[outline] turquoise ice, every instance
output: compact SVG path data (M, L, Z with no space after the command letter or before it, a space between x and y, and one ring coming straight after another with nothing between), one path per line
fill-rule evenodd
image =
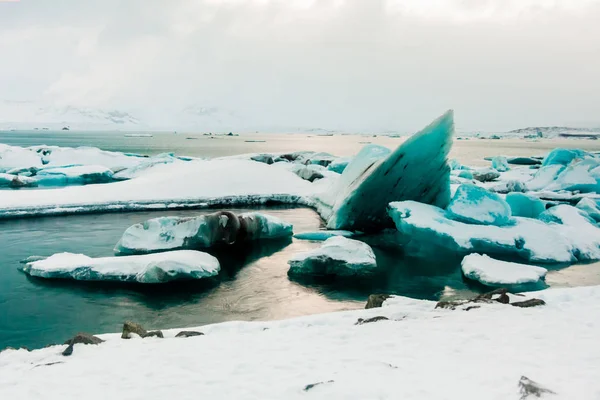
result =
M472 224L495 225L506 225L511 223L511 209L507 202L498 195L480 187L470 184L463 184L457 189L455 194L447 208L447 214L448 218L458 221Z
M507 158L503 156L497 156L492 158L492 168L493 168L500 172L505 172L509 170L510 168L507 161Z
M527 194L514 192L507 194L505 199L510 207L512 215L516 217L537 218L541 213L545 211L545 203L538 198Z

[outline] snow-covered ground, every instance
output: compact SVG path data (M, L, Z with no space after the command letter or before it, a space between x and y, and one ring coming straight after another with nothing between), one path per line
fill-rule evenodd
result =
M529 295L545 300L547 305L526 309L500 304L482 304L478 309L464 310L434 309L435 302L396 297L388 300L382 308L319 315L274 322L233 322L188 329L202 331L205 336L174 338L179 329L164 331L165 338L121 339L119 334L100 335L106 342L99 345L75 345L73 356L61 356L64 345L28 352L24 350L8 350L0 353L0 398L7 399L161 399L175 396L179 400L204 398L219 399L448 399L501 400L521 398L518 382L523 375L554 393L541 397L551 399L600 399L600 346L596 345L600 332L600 286L564 289L551 289ZM356 325L359 318L366 319L382 315L390 319Z

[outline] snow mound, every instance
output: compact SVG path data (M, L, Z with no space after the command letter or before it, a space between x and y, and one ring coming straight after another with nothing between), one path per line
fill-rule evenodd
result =
M506 225L511 223L511 210L509 205L500 196L485 189L474 185L465 184L458 187L453 198L447 208L448 217L454 220L472 224L495 225Z
M355 157L342 174L336 187L332 190L334 198L330 203L321 197L322 204L319 211L326 220L328 229L342 229L368 231L378 231L390 223L385 211L388 203L395 200L414 200L445 207L450 199L450 169L447 163L447 157L451 146L454 129L453 112L449 111L421 131L412 136L391 153L386 155L388 149L372 146L368 146Z
M327 239L320 248L297 255L288 261L290 268L288 272L289 276L300 276L304 275L317 276L329 276L352 277L369 275L377 271L376 259L372 250L369 246L362 242L340 236Z
M501 287L501 286L533 283L537 283L546 276L547 270L544 268L511 262L507 262L494 259L486 255L476 254L465 256L461 264L461 268L463 273L467 278L478 281L484 285Z
M503 255L509 257L518 257L533 262L558 263L600 259L600 229L594 225L574 207L562 205L551 208L553 219L548 222L528 218L514 217L514 225L500 227L496 226L467 224L449 219L443 209L429 205L408 201L391 203L389 209L390 215L394 221L400 236L400 243L405 243L405 252L416 256L425 257L440 249L456 254L482 253Z
M190 250L138 256L91 258L82 254L64 253L55 254L43 260L26 263L22 270L30 276L51 279L70 279L82 281L113 281L152 284L181 280L195 280L215 276L220 272L220 266L218 260L209 254Z
M255 212L242 214L238 216L229 212L219 212L197 217L163 217L151 219L144 222L133 225L126 230L114 250L116 254L141 254L180 249L203 249L212 247L219 244L232 244L240 241L279 238L292 236L293 232L292 225L276 217Z

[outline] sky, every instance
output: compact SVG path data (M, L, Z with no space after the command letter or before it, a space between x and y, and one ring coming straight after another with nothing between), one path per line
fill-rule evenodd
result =
M0 126L52 122L92 128L106 124L149 129L268 131L318 128L356 132L417 130L448 109L455 109L457 127L462 130L502 131L524 127L562 125L600 128L600 0L124 0L28 0L12 1L0 0Z

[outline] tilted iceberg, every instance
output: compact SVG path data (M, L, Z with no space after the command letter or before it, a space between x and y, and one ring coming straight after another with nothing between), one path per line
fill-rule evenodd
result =
M389 212L400 235L399 242L404 244L405 252L417 256L426 257L441 250L456 254L480 253L519 257L528 261L549 263L560 262L570 262L600 259L600 229L594 225L574 207L561 205L552 208L547 222L528 218L514 217L515 225L503 226L492 226L468 224L449 219L445 211L437 207L411 201L390 203Z
M389 202L397 200L414 200L443 207L447 205L450 199L450 169L447 163L447 156L451 146L454 130L453 111L448 112L414 135L389 154L379 146L367 146L350 162L342 174L336 186L332 189L333 199L319 198L318 210L326 220L328 229L342 229L368 231L376 231L389 226L390 222L385 210Z
M163 217L152 219L132 226L127 229L114 249L116 254L141 254L180 249L203 249L212 247L219 244L231 244L245 241L265 239L273 239L292 236L293 232L292 225L276 217L255 212L236 215L230 212L218 212L196 217Z
M196 251L184 250L170 252L138 256L92 258L82 254L64 253L55 254L43 260L28 263L21 269L30 276L52 279L70 279L82 281L113 281L152 284L181 280L192 280L206 278L218 275L220 268L220 264L216 258L208 254Z
M463 184L458 187L450 203L447 208L447 216L454 220L472 224L495 225L507 225L511 223L511 210L509 205L498 195L478 186L467 184Z
M377 272L377 265L375 256L371 248L366 244L359 241L339 236L328 239L317 249L296 255L288 261L290 268L288 272L289 276L300 276L304 275L313 276L323 276L356 277L369 275Z
M509 285L516 285L537 283L544 278L547 273L545 268L523 264L498 260L492 258L486 255L476 254L471 254L464 257L461 267L463 273L467 278L478 281L485 285L503 287Z

